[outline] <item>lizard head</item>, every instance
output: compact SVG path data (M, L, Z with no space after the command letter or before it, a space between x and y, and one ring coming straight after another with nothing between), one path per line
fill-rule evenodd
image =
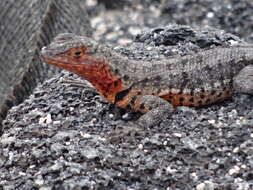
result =
M69 33L64 33L56 36L51 43L47 46L42 48L40 56L41 60L46 63L59 67L74 73L87 80L93 84L97 89L100 93L107 97L108 101L112 101L116 92L121 90L121 81L115 76L110 72L109 67L105 60L100 57L101 52L97 52L98 50L99 44L93 40L87 37L79 36Z
M88 64L94 62L94 59L92 55L96 53L98 45L99 44L90 38L69 33L63 33L58 35L53 39L53 41L47 46L42 48L41 52L40 57L42 61L55 66L74 72L79 68L80 69L83 65Z

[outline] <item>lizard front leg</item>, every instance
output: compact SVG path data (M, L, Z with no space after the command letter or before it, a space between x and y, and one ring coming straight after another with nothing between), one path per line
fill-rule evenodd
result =
M159 124L160 122L170 116L174 110L173 106L167 101L157 96L149 95L136 95L138 96L133 96L130 101L130 105L133 110L145 113L136 121L138 125L148 127Z
M131 138L136 138L136 136L142 136L147 132L146 128L152 126L156 125L166 118L171 115L174 109L172 105L170 103L163 99L159 97L151 95L136 95L126 98L120 103L124 102L123 105L121 103L121 107L128 107L132 109L133 110L138 111L144 113L135 123L131 122L132 123L128 122L128 124L123 126L117 126L117 127L110 135L110 142L118 142L130 135Z

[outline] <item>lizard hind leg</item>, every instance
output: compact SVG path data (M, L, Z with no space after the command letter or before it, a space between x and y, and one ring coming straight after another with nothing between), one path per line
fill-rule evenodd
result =
M253 65L249 65L247 66L239 72L239 73L234 79L233 86L236 92L247 94L253 95Z
M151 95L138 95L132 98L136 99L133 103L133 100L132 103L131 107L135 110L144 113L146 113L140 117L137 121L137 124L143 126L148 127L153 126L158 124L163 120L170 116L174 110L173 106L167 101L159 97Z

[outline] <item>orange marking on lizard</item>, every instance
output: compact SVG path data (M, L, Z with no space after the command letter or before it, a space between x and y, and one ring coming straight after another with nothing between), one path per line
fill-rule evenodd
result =
M121 79L111 73L108 66L106 62L102 61L98 61L91 57L85 54L86 47L81 47L77 48L72 48L63 54L57 56L44 58L42 56L41 60L52 65L65 69L74 73L87 80L95 86L99 93L105 97L109 102L114 103L115 95L120 91L124 90Z
M232 93L230 90L229 92L221 90L217 90L213 95L212 92L208 92L200 93L202 92L193 95L187 94L174 94L172 93L161 96L160 97L170 102L175 107L180 106L199 107L204 105L208 105L216 102L220 102L226 99L231 98L232 94Z

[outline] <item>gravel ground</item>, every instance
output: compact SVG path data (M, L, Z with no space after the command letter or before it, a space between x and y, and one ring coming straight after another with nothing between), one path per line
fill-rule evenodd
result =
M72 87L62 82L67 79L83 80L72 74L64 72L38 86L30 97L21 104L11 109L4 123L4 132L0 140L0 189L38 189L42 190L59 189L123 189L134 190L141 189L192 190L253 190L253 96L235 94L232 99L215 105L196 109L184 107L178 107L175 114L158 125L150 128L138 128L124 127L138 118L140 114L118 109L107 103L95 92L89 88ZM253 7L251 1L213 1L171 0L170 4L165 1L123 1L120 7L106 5L106 9L101 0L99 5L87 1L91 17L91 22L94 28L94 38L111 45L115 50L134 59L154 60L159 58L193 53L202 49L223 45L228 46L240 43L252 42ZM219 29L207 27L168 25L173 23L200 25L208 24L214 27L224 29L240 36L240 38ZM200 16L195 17L197 8ZM226 9L233 10L227 14ZM172 8L169 15L169 4ZM128 44L131 40L135 42Z

